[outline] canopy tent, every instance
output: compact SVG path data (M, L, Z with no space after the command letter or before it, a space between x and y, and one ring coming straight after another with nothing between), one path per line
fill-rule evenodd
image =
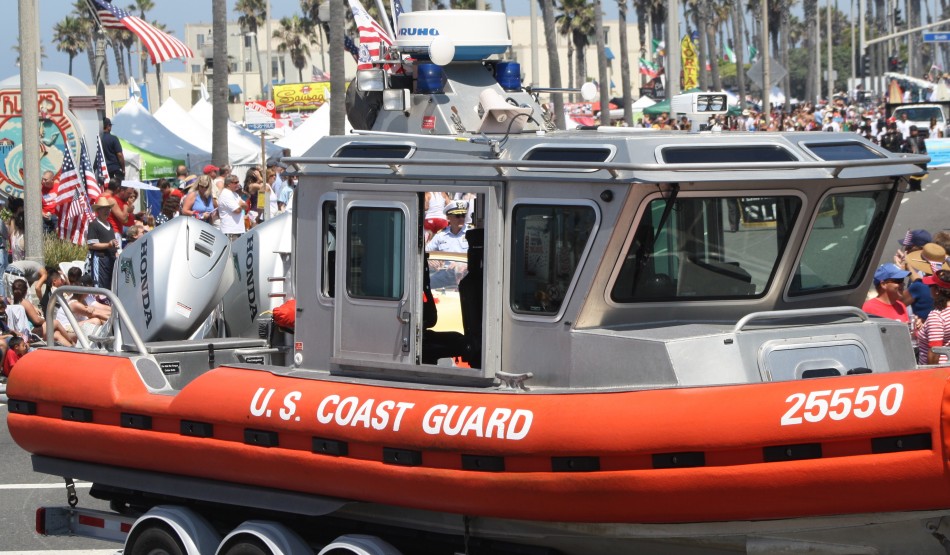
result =
M194 173L200 173L200 169L211 161L211 153L189 143L168 129L136 102L127 102L119 112L112 118L113 134L139 151L143 151L160 157L182 161Z
M155 118L170 131L199 149L211 152L212 148L211 132L193 119L187 111L179 105L177 101L169 97L164 101L159 109L153 114Z
M229 160L232 165L255 165L260 163L261 153L261 138L228 119L228 142ZM210 131L212 127L213 108L211 103L201 97L187 113L199 124ZM265 150L268 163L278 161L283 155L283 149L265 140Z
M657 103L648 96L641 96L631 106L633 110L642 110Z
M139 179L150 180L165 178L171 179L176 177L176 168L180 165L187 165L185 160L171 157L161 156L138 147L124 139L120 139L124 152L137 154L139 159L138 168Z
M274 143L280 148L290 150L291 156L302 156L322 137L329 135L330 131L330 108L329 103L324 103L306 120L285 137ZM348 120L345 122L345 133L349 133L353 130Z

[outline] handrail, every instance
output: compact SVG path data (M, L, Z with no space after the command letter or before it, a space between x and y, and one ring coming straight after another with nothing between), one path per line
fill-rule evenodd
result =
M132 324L131 320L115 293L110 290L102 288L68 285L59 287L53 291L47 310L46 318L47 322L55 321L55 308L61 303L64 307L64 312L83 349L90 350L92 346L87 335L78 323L68 306L67 295L78 294L85 294L102 295L109 299L112 307L112 314L109 320L105 325L111 325L114 332L115 319L118 314L123 326L123 331L129 335L139 353L143 355L147 355L147 348ZM55 326L51 325L47 327L47 345L54 345L54 336ZM114 345L113 347L117 352L120 345Z
M867 321L869 318L865 312L855 307L845 306L838 306L836 307L830 307L756 312L748 314L739 320L733 329L733 333L739 333L750 323L757 320L766 320L800 318L816 316L826 316L843 315L854 316L858 318L862 321Z
M288 157L281 160L286 163L327 165L332 166L378 166L390 168L394 173L398 173L400 166L456 166L490 168L500 173L502 168L525 168L535 170L555 169L604 170L613 173L620 171L716 171L804 169L828 169L836 177L842 170L850 168L924 164L930 161L930 157L925 155L906 155L901 157L889 157L876 159L768 162L746 162L725 164L705 163L645 163L508 160L470 158L462 159L382 158L295 157Z

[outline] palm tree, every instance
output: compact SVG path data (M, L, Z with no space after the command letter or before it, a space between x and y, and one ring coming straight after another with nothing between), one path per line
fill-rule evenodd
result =
M91 77L96 75L95 50L95 25L93 17L89 10L88 4L86 0L75 0L73 4L72 16L80 22L81 34L86 44L85 51L87 54Z
M561 13L556 16L557 33L568 38L567 43L567 61L568 65L567 69L568 75L568 87L574 89L575 85L573 63L573 54L574 46L569 37L571 20L565 13Z
M295 15L291 17L282 17L279 23L279 29L274 31L273 37L280 41L276 47L279 54L289 54L292 63L298 70L299 81L303 83L302 70L306 68L310 57L310 53L304 24L299 16Z
M237 0L234 6L234 11L241 14L238 17L238 22L243 32L252 33L254 41L254 49L257 57L261 89L262 94L265 88L264 79L264 72L260 60L260 51L258 37L258 32L265 22L266 12L266 5L265 0ZM245 47L242 41L241 48Z
M623 121L628 126L632 126L633 122L632 118L633 116L630 71L630 66L628 52L627 22L627 11L628 7L627 0L617 0L618 5L619 35L621 74L623 106Z
M338 46L329 48L330 55L329 60L331 73L330 126L330 134L335 135L343 135L345 131L345 89L344 62L344 49ZM329 45L343 45L344 31L346 20L343 0L328 0L330 8L330 26ZM417 10L417 3L421 0L413 0L413 9ZM424 0L422 1L420 9L424 9Z
M573 53L575 57L575 80L578 86L587 81L587 73L585 52L586 48L590 43L590 39L594 33L594 18L593 7L584 0L561 0L561 14L559 18L559 31L570 38L569 47L569 59L573 45Z
M554 8L554 0L538 0L541 8L544 33L548 60L550 85L554 88L562 88L560 64L557 50ZM564 110L563 95L555 92L552 96L553 104L553 115L557 128L564 129L566 125Z
M123 31L111 30L107 34L107 40L110 47L112 48L117 67L117 76L119 84L128 82L126 74L125 62L123 56L124 44L118 36ZM130 70L132 69L130 65Z
M731 8L734 34L735 38L734 51L736 59L737 83L740 109L745 107L745 99L746 89L744 60L745 44L743 40L744 26L744 17L741 11L741 0L733 0Z
M67 53L69 60L69 67L68 71L69 75L73 75L73 61L75 57L86 49L87 45L85 34L81 21L76 17L66 16L63 20L55 25L53 39L56 45L57 52L58 51Z
M804 0L803 4L806 30L805 47L806 52L813 53L809 57L809 66L815 68L815 56L818 56L815 40L817 37L816 16L818 8L818 0ZM815 71L807 71L805 83L805 100L814 101L817 95L817 91L816 87L818 76Z
M601 0L594 0L592 8L594 13L595 44L598 64L598 79L600 86L600 98L601 114L600 121L601 125L610 125L610 83L607 70L607 62L605 48L605 42L603 22L603 13Z
M228 99L227 30L227 9L226 0L212 0L212 36L216 38L212 42L213 53L212 96L212 161L219 166L227 163L229 159L228 146L228 118L227 103Z

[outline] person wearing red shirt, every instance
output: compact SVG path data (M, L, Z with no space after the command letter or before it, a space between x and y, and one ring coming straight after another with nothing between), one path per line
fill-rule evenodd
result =
M15 336L9 339L7 350L3 358L2 369L2 376L9 377L16 362L29 351L29 346L21 337Z
M135 223L132 214L132 206L129 200L133 192L133 188L120 186L112 193L111 197L114 202L109 218L109 221L117 237L121 241L124 227Z
M867 300L861 309L868 314L896 320L906 323L909 321L906 305L901 300L905 280L911 272L902 269L892 262L880 265L875 272L873 281L878 295Z
M45 232L51 233L55 231L58 219L56 213L58 191L59 183L52 171L47 170L42 175L41 180L43 228Z

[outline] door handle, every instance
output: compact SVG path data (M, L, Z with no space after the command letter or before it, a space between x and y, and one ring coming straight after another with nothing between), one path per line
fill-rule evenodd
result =
M397 319L404 324L408 324L411 320L411 312L406 310L406 306L408 299L400 301L398 309Z

